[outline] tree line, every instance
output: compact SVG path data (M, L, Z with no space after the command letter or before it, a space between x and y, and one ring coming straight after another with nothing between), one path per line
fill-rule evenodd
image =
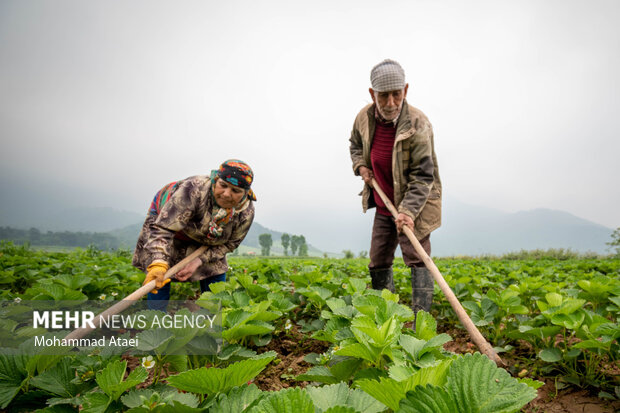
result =
M125 247L119 239L113 235L107 233L85 232L71 232L67 231L57 232L50 231L44 232L36 228L30 228L29 230L17 229L9 227L0 227L0 239L10 240L17 244L23 244L53 246L80 247L84 247L93 246L99 249L105 250L114 249Z
M302 235L290 235L286 233L283 233L280 240L286 256L290 255L288 252L289 246L293 256L297 255L300 256L308 256L308 246L305 237ZM270 250L273 244L272 234L266 233L259 235L259 243L261 247L261 255L266 256L270 256Z

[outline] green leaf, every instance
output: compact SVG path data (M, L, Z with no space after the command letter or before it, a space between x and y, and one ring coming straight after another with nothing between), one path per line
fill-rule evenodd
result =
M173 376L169 376L167 380L170 385L181 390L201 394L212 394L226 392L234 387L241 386L258 375L266 366L270 362L276 357L276 353L272 351L262 354L254 359L244 360L233 364L223 369L217 368L208 368L204 367L199 369L189 370Z
M606 344L600 341L592 339L588 340L585 340L581 342L577 343L572 347L575 349L602 349L606 350L609 348L611 343Z
M209 285L209 288L213 294L217 294L221 292L226 291L230 286L231 285L227 282L216 282L218 283L213 283Z
M342 356L346 356L358 358L372 362L376 362L378 358L381 353L381 350L375 347L367 345L360 343L355 343L343 347L335 352L334 354Z
M77 395L78 389L76 385L71 382L75 377L75 369L71 368L71 360L68 358L64 358L54 367L46 371L30 380L30 384L38 388L59 396L67 398L70 398Z
M304 389L299 388L289 389L291 388L273 392L260 401L254 408L250 409L250 413L314 413L315 409L312 400L308 394Z
M354 373L358 371L363 362L362 360L352 358L348 358L332 365L329 368L332 374L340 381L348 381Z
M130 408L149 407L154 404L160 405L168 405L172 406L175 403L191 408L197 408L199 403L198 399L195 395L188 393L180 393L175 389L167 387L156 390L150 388L146 389L135 389L120 398L124 405Z
M400 403L400 410L397 412L410 413L448 413L461 412L466 411L459 408L454 400L446 389L431 385L417 387L415 390L406 393L406 397Z
M129 392L121 397L121 401L122 401L124 405L130 408L135 408L143 406L146 402L147 405L152 398L154 394L158 394L155 390L149 389L134 389ZM159 393L157 399L160 399Z
M163 350L169 341L173 339L174 335L167 329L160 328L158 329L151 329L143 331L137 334L136 337L138 340L138 344L136 349L141 352L146 352L154 350L159 352L161 355L161 350Z
M352 407L348 406L335 406L323 411L323 413L359 413L364 411L365 413L365 410L358 410Z
M54 277L53 281L69 289L78 290L87 285L92 281L91 277L84 275L77 275L61 274Z
M551 322L555 325L559 325L572 330L576 330L580 327L583 322L585 318L585 314L582 310L578 312L574 312L567 314L554 314L551 319Z
M408 378L403 382L405 391L412 390L417 386L430 384L440 386L442 386L446 384L448 374L454 359L446 359L438 364L431 366L422 368Z
M321 387L305 387L312 400L316 408L324 410L338 406L347 406L357 411L368 413L377 413L385 410L385 406L361 390L357 389L351 389L344 383L335 384Z
M497 367L491 360L479 353L468 354L455 360L450 367L446 388L452 397L461 412L499 413L516 411L535 398L537 394L535 390L511 377L505 370Z
M23 381L27 375L25 366L29 357L17 354L19 350L5 349L0 349L0 408L5 408L10 403L20 390Z
M552 307L558 307L562 304L563 300L563 298L560 294L552 292L553 293L547 293L545 297L548 304Z
M437 335L436 331L437 327L437 324L434 318L428 313L424 311L419 311L416 315L416 336L420 339L428 341L433 337Z
M522 305L514 305L516 306L511 306L507 309L509 314L514 314L525 315L529 314L529 310L526 306Z
M405 396L405 384L402 382L398 382L390 378L383 378L383 377L378 380L364 379L356 380L355 385L381 403L393 410L397 410L400 402Z
M538 357L545 362L554 363L559 361L562 360L562 353L560 349L556 348L546 348L548 349L544 349L539 352Z
M88 393L84 396L83 400L84 404L81 413L104 413L112 401L109 396L103 393L94 392L92 393Z
M529 378L520 378L522 379L518 379L518 381L527 385L533 389L536 390L541 387L544 386L545 383L541 381L536 380Z
M425 343L424 347L420 350L419 356L420 356L434 349L438 349L442 348L445 343L452 341L452 338L447 334L443 333L431 338Z
M400 334L400 323L393 317L384 322L380 327L377 326L374 320L367 316L358 316L352 322L351 329L358 338L359 341L361 341L358 334L355 334L356 330L364 333L370 338L372 343L379 347L385 347L397 340Z
M418 339L412 336L403 334L399 339L399 344L403 349L414 361L419 359L419 353L426 344L427 342L423 340Z
M304 374L297 376L295 380L302 381L306 381L315 382L326 383L330 384L337 383L341 380L336 377L330 370L327 366L316 366L311 368Z
M570 314L582 309L587 300L579 299L567 298L562 304L559 308L554 311L555 314L559 313L560 314Z
M187 370L188 366L188 357L185 355L168 355L164 357L164 362L168 362L173 371L178 372L182 372Z
M327 300L326 299L326 303L328 307L329 307L331 311L335 311L337 309L346 307L346 303L343 299L339 298L331 298Z
M347 283L351 286L353 293L366 291L365 290L367 289L367 284L364 280L359 278L350 277L347 279Z
M141 366L135 369L130 373L125 381L123 381L124 374L126 370L127 362L118 360L110 363L102 370L96 374L96 381L100 388L113 400L117 400L120 396L123 393L130 388L142 383L148 376L146 369Z
M404 364L406 365L394 365L390 366L389 371L389 377L399 382L404 381L408 379L416 373L416 369L412 366Z
M389 301L391 301L395 303L398 303L399 299L399 294L393 293L386 289L383 289L381 292L381 296L384 300Z
M248 386L246 385L240 387L236 387L226 394L220 394L217 401L209 410L210 413L241 413L251 406L256 404L255 402L261 398L263 394L254 383Z
M248 336L258 335L265 334L269 333L275 329L274 326L268 323L261 321L252 320L244 324L238 325L225 330L222 333L222 337L226 340L230 342L236 342L241 339Z

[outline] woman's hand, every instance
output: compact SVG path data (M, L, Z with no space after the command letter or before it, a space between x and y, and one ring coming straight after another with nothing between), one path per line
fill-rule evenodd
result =
M172 282L170 278L164 280L165 273L166 273L169 267L167 263L163 262L156 262L150 264L147 268L147 273L143 285L145 285L154 280L156 281L156 288L151 291L152 294L157 294L158 290L170 282Z
M202 265L202 260L198 257L197 257L186 265L176 274L175 278L180 281L185 281L190 278L193 273Z

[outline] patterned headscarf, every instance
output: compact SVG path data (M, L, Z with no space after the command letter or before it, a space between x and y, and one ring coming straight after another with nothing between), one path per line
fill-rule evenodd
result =
M238 206L229 209L225 209L215 205L209 225L207 236L212 239L218 238L222 235L224 226L229 223L233 216L245 210L249 205L250 201L256 201L256 196L250 187L253 181L253 171L247 164L240 160L232 159L226 161L220 165L219 169L211 171L211 179L217 178L225 181L235 186L242 188L246 190L246 194Z
M245 162L235 159L230 159L221 164L218 170L212 170L211 175L212 180L216 176L221 179L222 179L231 184L247 190L247 197L253 201L256 201L256 196L250 187L253 181L253 171Z

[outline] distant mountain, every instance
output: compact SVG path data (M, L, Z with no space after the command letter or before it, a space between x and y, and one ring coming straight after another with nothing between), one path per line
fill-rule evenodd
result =
M442 226L431 234L433 256L498 254L536 249L561 248L582 252L609 253L606 243L611 240L612 229L578 217L563 211L540 209L508 213L490 208L466 204L448 197L443 203ZM347 214L337 211L328 216L305 223L302 232L319 248L325 251L340 252L345 249L349 249L356 253L369 250L374 210L369 210L365 215L358 209ZM283 227L287 226L286 217L282 217Z
M269 229L254 221L247 235L242 244L248 247L260 249L258 238L260 234L268 233L272 235L272 239L274 243L271 249L272 254L283 254L284 251L280 243L280 238L283 233ZM111 231L106 232L120 240L120 245L124 248L134 248L142 226L142 222L138 222L124 227L115 229ZM322 256L323 252L309 244L308 249L309 256ZM289 251L290 254L290 246Z
M561 248L582 252L608 253L606 242L610 241L612 229L561 211L542 209L509 213L483 207L465 204L453 199L445 199L443 208L442 227L432 234L432 256L498 254L523 250ZM111 208L92 208L84 207L26 214L11 214L9 210L0 206L0 226L27 229L34 227L44 231L99 232L113 234L124 248L134 248L145 215L134 212L122 211ZM325 216L297 211L300 216L314 217L303 221L291 235L304 235L309 245L309 255L323 255L323 251L337 254L348 248L356 253L369 250L373 211L366 214L335 211ZM255 221L242 245L252 248L259 248L258 235L269 232L273 239L272 253L283 254L280 238L283 232L272 230ZM294 227L300 221L297 216L289 217L282 215L280 228Z
M62 209L55 211L39 211L39 213L31 215L20 215L0 213L0 225L21 228L27 228L34 227L44 231L99 232L106 232L110 231L139 222L144 220L144 215L133 212L119 210L107 207L81 207L77 208Z
M611 238L612 229L575 216L566 212L547 209L538 209L510 213L464 204L454 200L449 200L445 203L442 227L433 233L432 240L433 256L496 254L524 250L559 248L569 249L579 252L593 252L602 254L609 253L606 244Z
M130 225L107 232L116 237L119 241L122 248L134 249L143 224L144 223L141 222Z

